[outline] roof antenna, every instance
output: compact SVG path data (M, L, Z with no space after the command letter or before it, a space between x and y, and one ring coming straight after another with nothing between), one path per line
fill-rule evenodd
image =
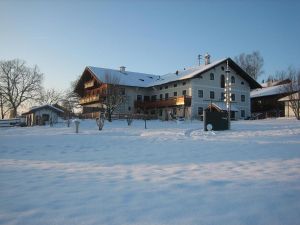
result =
M203 55L198 54L198 61L200 67L201 56Z

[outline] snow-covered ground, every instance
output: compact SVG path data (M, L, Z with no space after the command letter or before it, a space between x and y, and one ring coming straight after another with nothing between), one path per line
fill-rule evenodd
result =
M134 121L130 128L125 121L106 122L103 131L98 131L94 121L81 121L79 134L74 133L75 127L53 127L0 128L0 224L84 224L133 225L220 224L234 225L239 224L300 224L300 122L292 119L278 119L257 121L237 121L232 123L232 130L212 133L202 131L203 124L198 121L180 123L170 122L148 121L146 131L143 121Z

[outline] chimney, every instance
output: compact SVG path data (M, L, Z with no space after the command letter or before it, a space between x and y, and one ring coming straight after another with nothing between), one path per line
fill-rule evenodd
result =
M211 64L210 63L210 55L207 53L206 52L204 59L205 57L205 65Z
M126 67L125 66L121 66L120 68L120 72L123 73L125 73L125 69Z

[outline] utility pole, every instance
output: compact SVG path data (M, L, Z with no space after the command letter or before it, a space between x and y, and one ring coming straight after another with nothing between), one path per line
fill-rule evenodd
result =
M225 88L224 92L225 90L224 97L225 97L224 100L226 104L228 120L228 129L230 129L231 111L231 83L229 77L230 72L228 63L228 59L227 61L226 76L225 84Z

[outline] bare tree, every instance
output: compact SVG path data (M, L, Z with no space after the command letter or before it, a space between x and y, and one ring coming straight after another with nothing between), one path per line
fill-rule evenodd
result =
M100 102L103 106L104 110L107 115L108 121L111 122L112 120L112 115L115 111L121 104L125 102L126 98L124 91L124 90L125 89L120 86L120 79L106 72L105 77L105 82L107 86L105 91L105 95L104 99L100 99Z
M247 54L243 53L236 57L235 58L235 62L250 75L253 79L257 80L257 78L263 73L262 66L263 68L264 61L263 57L260 55L259 51L254 51L253 53L249 54Z
M73 114L74 116L75 112L75 111L80 109L81 107L81 105L79 103L80 96L76 93L74 92L75 88L76 85L79 79L78 77L76 80L71 82L70 88L66 91L62 97L61 101L62 105L66 110L67 111L66 114L68 128L70 125L70 120Z
M18 59L13 59L15 60L0 61L0 91L2 94L3 98L10 106L12 110L12 117L15 117L17 114L17 110L19 106L29 100L36 99L41 88L42 78L43 78L43 74L39 72L38 66L34 66L33 68L26 66L26 62Z
M289 79L288 74L287 76L287 71L283 70L281 71L277 71L276 70L275 75L269 75L267 78L266 82L272 82L283 81ZM292 69L290 66L288 70L291 69Z
M56 104L62 100L63 98L63 94L60 92L54 89L41 89L40 94L40 96L37 101L40 105L48 104L51 105Z
M1 119L4 119L7 112L11 109L7 102L7 101L4 97L2 93L0 91L0 105L1 115Z

